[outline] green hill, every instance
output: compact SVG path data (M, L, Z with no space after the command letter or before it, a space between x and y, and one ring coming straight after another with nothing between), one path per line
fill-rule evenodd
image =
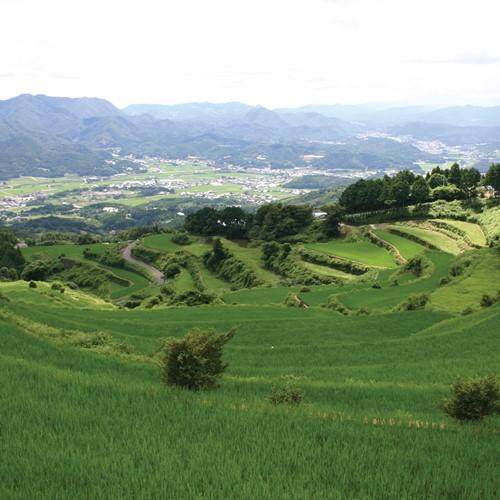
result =
M499 304L500 262L498 248L471 248L463 234L480 246L478 226L456 224L457 234L447 226L408 222L352 229L344 239L291 245L287 257L296 268L336 278L332 283L315 285L289 284L287 278L264 267L263 246L220 239L223 246L242 265L259 276L258 286L238 289L209 270L203 255L212 249L213 240L192 236L186 245L174 244L173 233L148 235L138 244L140 255L160 268L180 262L180 273L161 288L146 283L138 295L136 309L128 310L118 296L101 296L65 285L63 293L50 282L0 282L0 439L2 455L0 498L271 498L449 498L472 499L496 498L500 485L496 469L500 415L493 416L475 424L460 424L445 415L437 406L457 377L497 373L500 365ZM225 358L229 365L217 390L193 393L163 385L160 369L166 337L181 337L194 328L224 332L236 327L237 333L226 348ZM120 269L88 258L85 248L100 256L121 246L96 245L31 247L22 251L29 262L40 256L58 263L61 255L118 273ZM304 403L296 407L274 405L268 400L273 386L291 381L305 392ZM196 291L214 295L211 304L189 307L168 302L166 296ZM306 246L317 260L308 262L300 251ZM412 298L425 296L425 302L412 311ZM288 307L290 294L298 298L299 307ZM383 240L377 244L369 239L368 230ZM404 257L399 265L394 252Z

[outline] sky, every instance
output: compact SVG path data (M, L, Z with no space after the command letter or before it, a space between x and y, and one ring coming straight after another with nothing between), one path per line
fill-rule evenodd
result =
M352 104L379 102L397 105L428 104L437 106L469 104L500 105L500 42L498 36L499 0L106 0L0 0L0 100L24 93L42 94L74 97L91 96L106 98L119 107L134 103L153 103L170 104L199 101L223 102L238 101L270 107L299 106L307 104Z

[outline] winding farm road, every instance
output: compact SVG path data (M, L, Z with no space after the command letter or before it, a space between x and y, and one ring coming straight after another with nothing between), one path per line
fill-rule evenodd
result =
M159 270L153 266L143 261L139 260L132 255L132 251L133 247L137 244L137 241L133 241L123 248L121 252L123 259L127 261L148 271L148 273L152 275L155 280L159 285L163 285L165 282L165 278L163 273Z

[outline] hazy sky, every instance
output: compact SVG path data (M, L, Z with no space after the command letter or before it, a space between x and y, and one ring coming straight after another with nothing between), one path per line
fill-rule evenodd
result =
M25 92L70 96L97 96L106 98L119 106L135 103L176 103L192 101L241 101L273 107L302 105L308 103L356 103L380 101L387 102L447 104L500 104L500 41L498 33L500 0L108 0L0 0L0 100Z

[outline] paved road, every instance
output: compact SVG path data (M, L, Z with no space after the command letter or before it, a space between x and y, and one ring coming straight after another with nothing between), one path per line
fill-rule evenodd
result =
M133 247L137 244L137 241L132 241L134 242L129 243L126 247L122 249L121 254L124 259L129 262L135 265L143 268L147 270L154 278L158 284L163 285L165 282L165 278L163 273L153 266L132 256L132 251Z

